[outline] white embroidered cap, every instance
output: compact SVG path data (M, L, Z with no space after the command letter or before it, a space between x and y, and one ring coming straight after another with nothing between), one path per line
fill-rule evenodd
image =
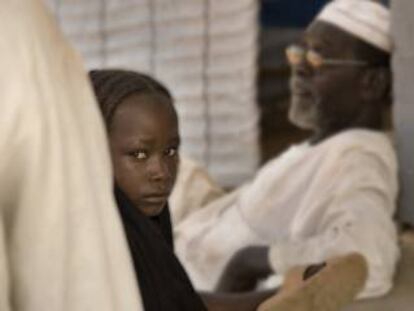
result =
M390 33L390 10L383 5L377 2L370 0L335 0L326 5L316 19L322 21L332 24L374 46L387 52L391 52L392 47Z

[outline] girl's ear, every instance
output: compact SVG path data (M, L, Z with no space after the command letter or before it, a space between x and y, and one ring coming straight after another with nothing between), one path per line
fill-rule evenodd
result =
M374 101L383 100L390 96L391 74L390 70L387 68L368 68L364 73L361 81L362 97L365 101Z

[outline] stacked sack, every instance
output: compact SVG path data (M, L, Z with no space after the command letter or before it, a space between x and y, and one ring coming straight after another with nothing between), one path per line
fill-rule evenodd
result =
M148 73L163 81L171 90L175 98L180 120L183 153L205 165L213 176L222 186L232 187L252 176L259 162L258 134L258 123L259 115L256 103L256 64L258 23L257 18L258 3L254 0L243 0L233 1L211 0L196 1L192 0L126 0L122 1L110 0L48 0L51 8L65 32L74 43L86 60L89 68L116 67L128 68Z

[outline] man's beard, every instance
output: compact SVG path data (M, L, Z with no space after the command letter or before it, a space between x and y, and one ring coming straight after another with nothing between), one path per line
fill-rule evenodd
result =
M291 99L288 116L290 121L295 125L300 128L307 130L312 130L316 128L317 122L317 104L314 98L306 96L306 97L299 95L292 94Z

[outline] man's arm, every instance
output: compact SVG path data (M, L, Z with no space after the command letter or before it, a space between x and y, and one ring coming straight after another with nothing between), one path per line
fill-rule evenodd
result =
M376 296L383 294L389 290L392 284L393 275L398 256L397 235L390 216L383 213L377 213L383 206L383 198L378 191L370 191L366 189L352 193L352 197L347 198L346 206L342 209L336 210L325 219L321 232L311 237L292 243L282 243L273 245L270 249L268 256L273 266L283 273L293 266L306 265L323 262L328 258L354 252L362 254L368 262L370 273L366 286L361 295L365 297Z
M221 293L201 292L199 293L203 300L209 311L255 311L260 304L268 298L274 295L277 292L274 290L267 290L265 291L260 291L245 293L235 293L231 294L225 293Z
M265 246L251 246L242 249L235 254L225 268L216 288L216 291L221 292L243 292L255 290L258 282L273 273L270 263L268 259L269 255L269 247Z

